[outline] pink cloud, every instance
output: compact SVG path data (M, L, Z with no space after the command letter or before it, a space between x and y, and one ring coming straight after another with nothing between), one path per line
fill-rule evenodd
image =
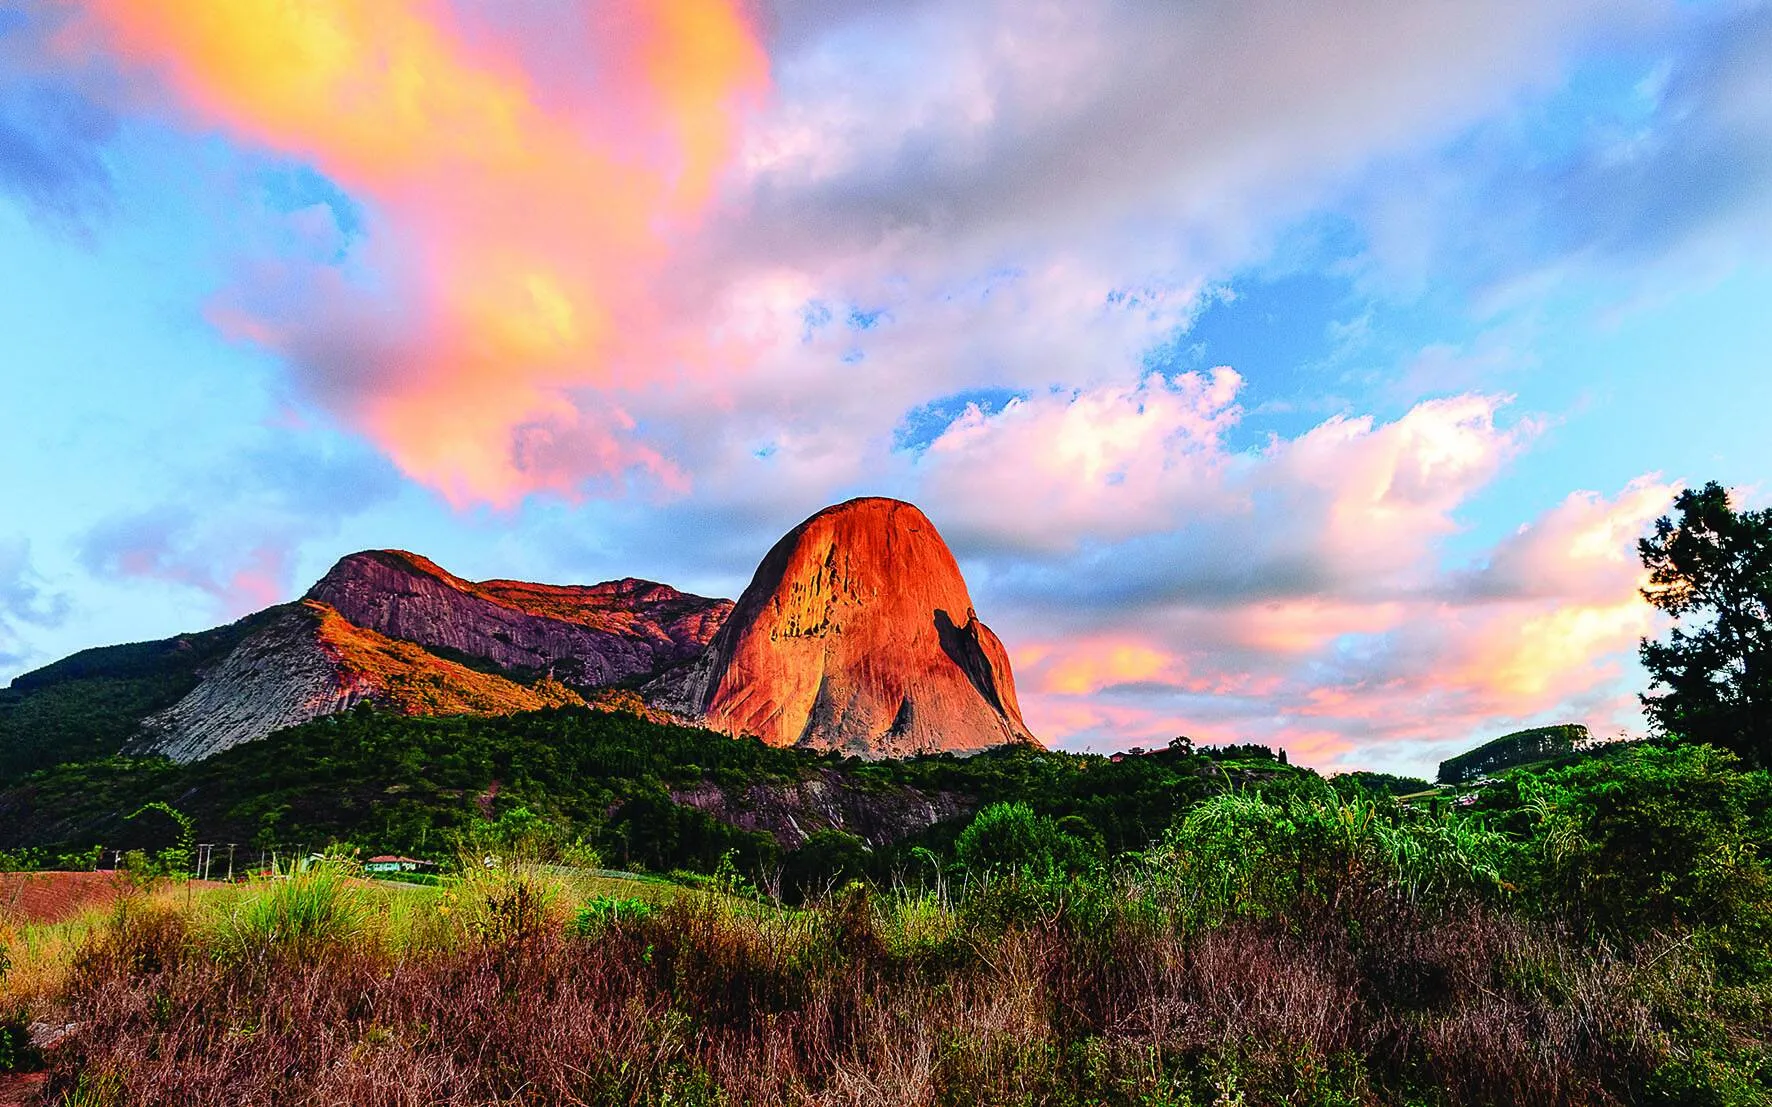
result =
M1169 528L1180 510L1236 510L1238 493L1226 470L1238 462L1223 446L1222 435L1241 417L1234 401L1243 381L1233 369L1221 368L1167 378L1153 373L1132 386L1110 385L1015 400L991 415L971 406L935 440L915 466L923 497L934 504L963 504L967 527L1044 548L1064 549L1086 540L1115 540Z
M175 510L163 509L109 521L87 534L80 556L87 569L100 578L163 582L207 594L219 613L230 619L290 598L291 545L275 541L261 541L247 546L211 533L197 533L191 516Z
M921 456L918 493L986 555L986 567L1021 564L998 583L1028 718L1039 734L1063 743L1152 741L1173 733L1268 740L1328 763L1360 754L1379 759L1567 715L1605 732L1634 723L1620 684L1632 677L1635 642L1653 628L1649 609L1639 598L1634 540L1671 500L1675 486L1645 476L1613 496L1577 491L1464 566L1446 564L1446 541L1464 529L1461 514L1538 432L1537 419L1502 419L1507 396L1470 394L1422 402L1392 421L1340 416L1250 453L1224 444L1239 415L1236 374L1223 370L1033 397L993 413L969 409Z
M1599 735L1642 730L1632 685L1636 642L1656 629L1652 611L1639 597L1633 541L1671 500L1677 486L1643 477L1612 498L1580 491L1497 545L1477 571L1437 572L1430 563L1416 566L1415 579L1430 582L1430 591L1386 598L1242 604L1148 615L1117 613L1120 620L1138 628L1135 651L1115 638L1017 646L1017 663L1028 657L1022 706L1035 731L1062 742L1148 743L1169 733L1278 743L1305 762L1328 766L1395 765L1427 753L1441 756L1483 736L1548 721L1582 721ZM1139 681L1167 682L1169 694L1140 705ZM1112 713L1098 710L1103 699L1119 704Z
M229 333L288 356L311 396L375 440L406 473L439 489L455 503L511 504L536 489L574 496L586 475L619 482L635 471L670 486L682 483L677 467L638 436L621 393L674 375L696 354L667 336L652 289L677 241L696 227L736 144L741 111L767 84L766 59L735 0L626 0L556 24L468 25L431 0L249 0L217 6L150 0L90 0L62 43L70 57L114 56L142 107L163 109L195 128L216 128L241 143L312 164L364 205L370 232L342 265L300 260L329 229L312 209L289 214L287 239L311 245L247 267L213 312ZM542 87L514 36L577 33L580 69L570 79Z

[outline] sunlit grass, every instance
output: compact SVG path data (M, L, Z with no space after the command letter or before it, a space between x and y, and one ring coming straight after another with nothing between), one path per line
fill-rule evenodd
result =
M0 918L0 944L7 970L0 978L0 1003L10 1009L22 1005L33 1010L59 992L74 961L94 933L112 925L119 911L150 909L165 910L188 909L203 901L209 892L194 892L181 883L163 883L144 887L130 887L117 902L89 905L71 918L54 922L17 921Z

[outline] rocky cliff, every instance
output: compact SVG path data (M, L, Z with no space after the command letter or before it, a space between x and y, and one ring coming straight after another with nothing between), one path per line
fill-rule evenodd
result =
M815 831L835 829L854 834L877 849L941 822L971 813L978 806L975 798L947 792L926 793L906 786L858 788L850 777L828 768L794 784L771 782L738 787L707 782L695 787L677 787L670 792L673 802L693 807L740 829L768 832L785 851L797 848Z
M144 718L140 735L129 746L133 752L162 754L183 764L290 727L367 701L408 714L504 714L584 702L580 696L553 680L524 684L432 655L420 647L353 625L327 605L309 599L277 610L273 618L203 673L196 686L173 706Z
M342 558L299 602L268 609L229 627L161 642L88 651L17 680L0 698L0 760L28 767L125 751L192 761L365 701L410 714L508 714L552 706L586 705L666 719L661 710L729 734L872 757L973 750L1032 740L1020 716L1006 651L975 613L955 560L927 518L911 504L863 498L819 512L771 548L737 605L633 578L586 586L464 580L416 554L392 550L361 552ZM811 813L822 801L810 792L794 801Z
M956 561L928 518L908 502L866 497L826 509L808 519L774 545L702 658L650 688L657 701L724 733L755 735L771 745L835 749L877 758L936 751L971 751L1033 739L1022 720L1006 652L997 637L978 619Z
M141 736L131 745L135 752L161 754L182 763L194 761L281 728L344 709L365 698L368 689L345 679L336 663L319 645L317 614L291 604L206 671L196 686L174 705L143 720Z
M556 586L501 580L470 582L454 576L423 557L398 550L360 552L341 559L309 592L307 598L329 605L351 624L426 647L482 659L521 674L550 673L565 685L583 690L650 675L699 655L732 610L731 601L690 595L661 584L630 578L587 586Z

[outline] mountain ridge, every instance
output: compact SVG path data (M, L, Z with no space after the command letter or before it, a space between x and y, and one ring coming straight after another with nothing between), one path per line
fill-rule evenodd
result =
M518 672L547 673L580 691L646 676L697 656L731 610L731 601L695 596L658 583L629 577L594 585L549 585L507 580L472 582L448 573L427 558L397 549L355 553L340 559L304 596L331 606L353 624L432 649L453 650Z
M507 579L469 580L410 550L386 549L347 553L299 599L254 613L228 626L152 642L82 651L15 679L0 696L0 763L20 770L93 756L157 754L188 762L363 703L407 715L497 715L570 705L682 720L732 735L877 757L1035 742L1019 714L1007 652L976 614L954 558L924 514L903 501L863 497L816 512L772 547L739 602L696 595L631 575L590 585L555 585ZM65 723L46 738L25 733L45 718ZM768 646L784 636L802 648Z

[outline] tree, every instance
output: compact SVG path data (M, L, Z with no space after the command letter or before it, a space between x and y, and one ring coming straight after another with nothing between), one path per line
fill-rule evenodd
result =
M871 852L865 841L857 836L835 828L813 831L804 843L785 857L783 867L783 887L791 901L798 902L828 889L840 888L850 880L866 877Z
M975 874L995 873L1036 881L1054 881L1086 870L1099 858L1096 844L1066 832L1053 818L1037 814L1025 802L995 803L982 809L956 839L956 861Z
M192 819L176 808L164 802L156 801L145 804L125 818L131 820L151 811L162 813L173 821L179 829L179 835L175 844L160 851L149 861L150 875L175 875L183 872L192 865L195 852L195 825Z
M1700 490L1686 489L1675 499L1678 521L1666 516L1656 521L1653 535L1639 542L1639 553L1650 580L1642 590L1643 598L1677 620L1666 641L1642 640L1640 655L1652 678L1651 691L1641 697L1654 729L1668 736L1721 746L1758 765L1772 764L1772 510L1736 512L1725 489L1713 481Z

